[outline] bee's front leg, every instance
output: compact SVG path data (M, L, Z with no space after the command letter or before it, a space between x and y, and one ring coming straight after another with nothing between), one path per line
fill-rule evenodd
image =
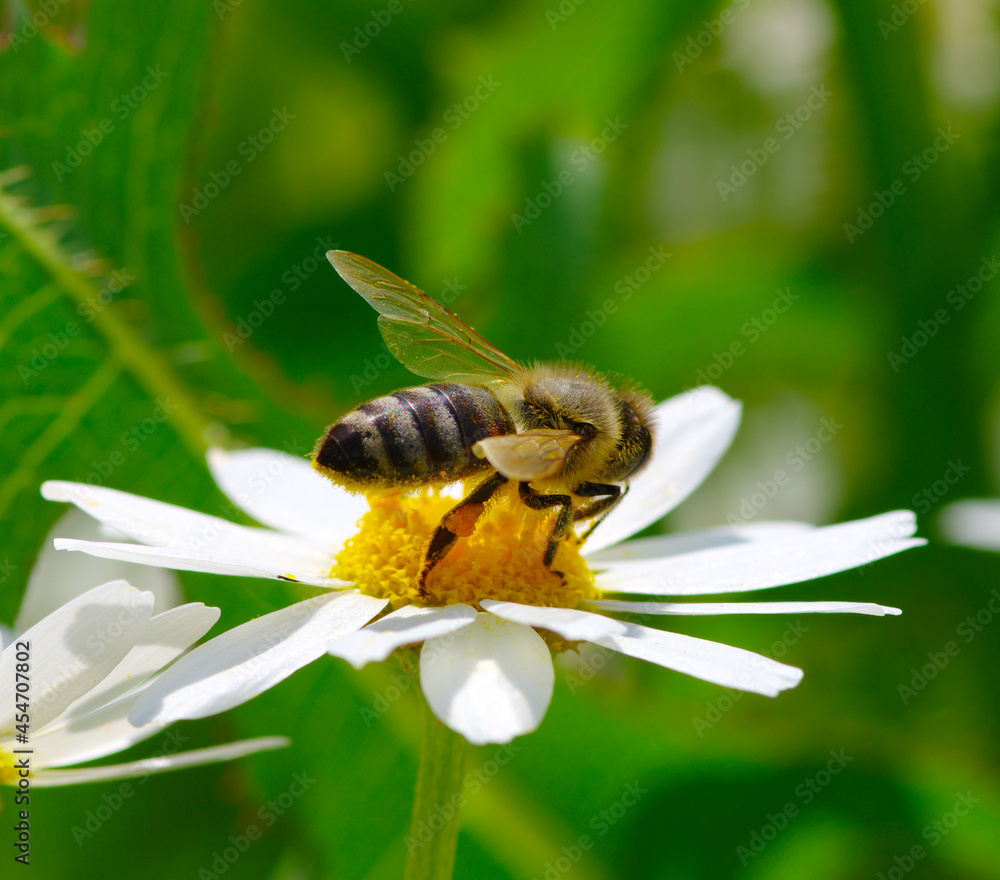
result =
M507 482L507 478L497 472L483 482L444 516L432 535L425 550L423 564L418 582L420 596L427 597L426 580L431 570L448 553L459 537L467 537L472 534L488 500Z
M531 509L540 511L550 507L560 506L560 510L556 522L550 535L543 562L546 567L550 569L560 542L567 533L573 521L573 511L572 500L569 495L544 495L533 490L528 482L519 482L519 492L522 502ZM563 573L553 570L559 577L564 579Z

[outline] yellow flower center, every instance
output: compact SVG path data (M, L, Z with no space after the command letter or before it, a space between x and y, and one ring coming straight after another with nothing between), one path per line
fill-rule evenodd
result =
M14 767L14 758L13 754L0 747L0 785L17 785L19 777Z
M542 562L558 510L539 512L528 509L519 499L515 489L505 488L488 504L470 537L458 539L444 558L429 572L424 596L420 593L418 581L428 541L444 516L458 501L428 492L415 496L369 496L370 511L361 519L359 530L337 557L332 576L354 582L364 594L390 599L394 609L407 604L438 605L461 603L477 606L483 598L546 606L575 607L581 599L596 598L593 576L579 552L582 542L572 533L560 542L551 571Z

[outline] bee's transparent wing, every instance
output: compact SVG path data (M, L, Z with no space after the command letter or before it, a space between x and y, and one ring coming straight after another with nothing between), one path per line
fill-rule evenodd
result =
M507 377L518 369L516 364L453 314L422 291L370 260L350 252L333 250L327 253L327 258L345 281L379 312L378 326L389 349L402 364L418 375L437 380L480 383Z
M583 439L580 435L566 430L536 429L515 434L496 436L479 441L472 447L475 454L486 459L499 472L510 479L522 481L541 479L553 476L560 472L571 449Z

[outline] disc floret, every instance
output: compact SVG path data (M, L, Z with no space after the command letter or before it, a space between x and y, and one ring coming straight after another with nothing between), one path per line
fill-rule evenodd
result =
M389 598L394 608L409 604L434 606L461 603L478 607L480 600L491 599L543 606L576 607L581 599L597 598L593 575L580 554L581 541L572 534L560 543L551 571L542 562L552 524L552 514L540 514L525 507L513 492L505 491L490 502L471 536L460 539L452 550L430 571L423 594L418 585L425 547L442 518L456 503L454 499L427 492L414 496L369 496L370 511L361 518L358 532L338 555L332 575L355 583L362 592L380 598Z

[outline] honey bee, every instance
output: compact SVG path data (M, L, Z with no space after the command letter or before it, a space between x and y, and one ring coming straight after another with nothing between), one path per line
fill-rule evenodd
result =
M461 537L471 536L488 501L509 481L517 481L520 500L531 510L559 509L542 561L550 571L559 544L575 522L594 520L588 535L627 493L628 482L649 460L653 445L653 399L632 384L616 385L590 368L566 364L518 365L427 294L367 258L334 249L326 255L341 277L379 313L378 326L390 351L408 370L436 382L402 390L367 402L328 427L313 450L313 468L351 492L390 493L469 480L481 475L483 479L441 519L425 548L419 583L423 595L428 575Z

